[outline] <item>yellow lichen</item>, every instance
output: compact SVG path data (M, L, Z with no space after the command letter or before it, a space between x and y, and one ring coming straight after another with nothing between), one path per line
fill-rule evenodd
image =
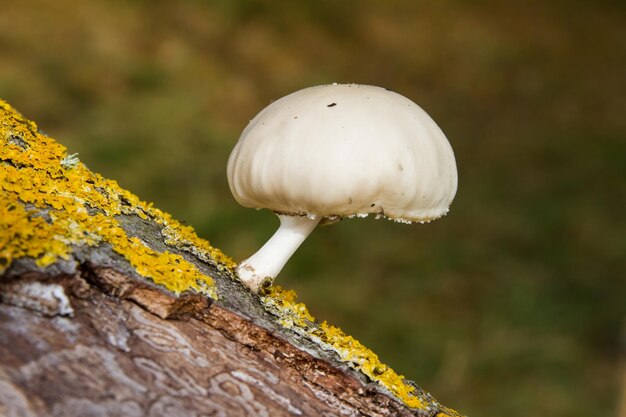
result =
M285 290L278 286L273 286L266 289L264 295L261 299L265 307L273 311L279 311L280 315L278 316L279 322L283 327L290 328L296 327L301 328L305 328L316 321L307 308L303 303L296 303L297 296L294 290Z
M196 266L177 254L168 251L160 252L153 250L136 237L128 236L117 219L118 215L135 215L162 225L166 244L178 251L188 251L222 269L232 269L235 264L231 259L196 235L192 228L182 225L169 215L144 202L112 181L92 172L73 155L68 155L65 148L54 140L40 133L35 123L25 119L5 102L0 100L0 274L16 260L27 257L33 258L39 267L46 267L61 259L68 259L73 247L109 244L115 252L125 257L137 272L176 293L192 289L216 297L215 287L212 278L200 272Z
M279 324L291 329L315 342L322 347L336 352L340 360L362 373L385 388L398 398L409 407L422 410L429 410L436 406L439 410L438 417L460 417L456 411L440 406L431 396L417 391L415 387L407 383L404 377L398 374L392 369L381 362L376 354L351 336L347 335L340 329L325 322L318 324L303 303L296 302L296 293L292 290L284 290L279 286L272 286L261 296L261 300L266 309L277 316Z

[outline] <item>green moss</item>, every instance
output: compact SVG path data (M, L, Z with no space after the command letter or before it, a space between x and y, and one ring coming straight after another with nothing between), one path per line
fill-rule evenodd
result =
M0 273L7 269L14 260L26 257L33 258L38 266L43 268L61 259L68 259L74 246L91 246L107 243L118 253L126 258L139 274L176 293L191 290L205 293L213 297L217 296L212 278L200 272L196 266L170 251L158 252L145 245L140 239L128 236L116 217L120 215L135 215L163 226L166 244L181 250L192 250L196 255L220 268L232 268L235 264L231 259L196 235L192 228L182 225L167 214L138 199L135 195L119 187L117 183L92 172L73 155L68 155L65 148L54 140L40 133L35 123L25 119L4 101L0 101L0 229Z

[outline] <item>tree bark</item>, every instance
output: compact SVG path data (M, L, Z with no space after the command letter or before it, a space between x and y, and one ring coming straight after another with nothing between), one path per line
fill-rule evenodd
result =
M243 287L233 274L233 262L180 223L91 171L4 102L0 102L0 308L0 415L5 416L436 416L459 416L456 412L440 405L429 395L378 362L377 357L353 339L330 326L316 322L290 295L279 290L258 297Z

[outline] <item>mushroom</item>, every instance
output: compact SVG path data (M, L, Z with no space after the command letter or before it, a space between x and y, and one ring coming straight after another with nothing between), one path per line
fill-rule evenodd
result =
M370 214L400 222L428 222L446 214L457 190L457 170L452 148L441 130L425 111L412 101L396 93L380 87L354 84L333 84L312 87L297 91L273 102L252 119L241 135L229 158L227 172L230 189L236 200L243 206L274 211L280 219L280 228L260 250L237 266L237 273L241 281L254 292L270 285L294 252L318 224L332 223L346 217L364 217Z

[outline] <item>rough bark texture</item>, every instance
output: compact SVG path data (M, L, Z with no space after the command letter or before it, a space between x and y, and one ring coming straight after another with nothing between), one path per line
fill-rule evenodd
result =
M26 274L2 284L3 302L0 306L0 402L3 414L9 416L75 416L98 415L118 416L247 415L270 416L293 415L323 416L340 415L412 415L398 403L341 370L296 348L288 342L224 307L211 303L202 295L191 295L178 298L137 282L110 268L86 267L77 275L51 277L38 273ZM66 294L71 309L65 303L61 294Z
M342 334L334 339L306 313L293 313L305 307L288 301L284 315L280 307L268 308L274 299L252 295L233 277L230 260L172 219L87 170L70 157L53 155L33 164L25 152L36 152L37 141L49 140L5 103L0 103L0 324L0 416L9 416L327 416L459 416L456 412L439 405L433 398L377 361L376 357L351 338ZM91 201L88 192L99 193ZM347 351L337 340L350 346Z

